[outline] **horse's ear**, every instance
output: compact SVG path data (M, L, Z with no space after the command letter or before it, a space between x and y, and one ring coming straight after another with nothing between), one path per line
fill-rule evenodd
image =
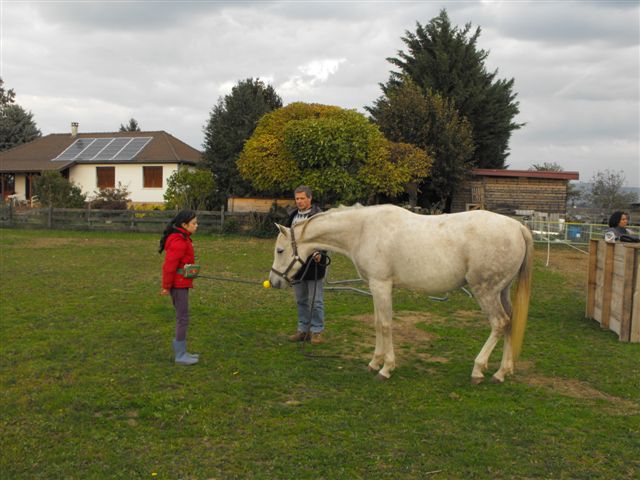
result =
M287 236L288 234L289 229L280 224L277 223L275 224L278 229L283 235Z

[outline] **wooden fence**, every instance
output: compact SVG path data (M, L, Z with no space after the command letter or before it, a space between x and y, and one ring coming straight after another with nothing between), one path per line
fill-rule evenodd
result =
M64 229L114 231L161 232L176 212L163 210L107 210L97 209L33 208L17 209L8 204L0 206L0 227ZM199 230L203 232L268 232L273 222L274 218L268 214L252 212L227 212L222 209L218 211L197 211ZM273 227L274 237L277 230ZM275 218L280 221L284 219Z
M586 317L595 319L599 322L602 328L610 329L619 335L620 342L640 342L640 244L607 243L603 240L591 240L589 266L586 313Z

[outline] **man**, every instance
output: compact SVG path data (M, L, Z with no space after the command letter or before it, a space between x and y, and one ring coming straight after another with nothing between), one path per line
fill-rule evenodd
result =
M326 269L326 252L314 252L306 261L294 278L297 282L293 286L297 305L298 319L298 325L297 332L288 339L293 342L306 341L310 340L311 344L316 345L324 343L323 333L324 325L323 282ZM294 192L297 209L292 212L286 223L286 227L292 227L299 222L309 218L322 211L318 206L312 203L312 192L308 186L300 185ZM310 304L313 300L313 306L310 310Z

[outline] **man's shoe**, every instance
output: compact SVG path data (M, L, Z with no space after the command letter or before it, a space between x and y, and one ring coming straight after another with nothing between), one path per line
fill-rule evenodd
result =
M317 332L319 333L314 333L311 335L311 339L310 343L313 345L317 345L325 343L325 341L322 335L322 332Z
M302 332L298 331L296 334L292 335L287 339L292 342L297 342L308 341L310 337L309 333L307 332Z

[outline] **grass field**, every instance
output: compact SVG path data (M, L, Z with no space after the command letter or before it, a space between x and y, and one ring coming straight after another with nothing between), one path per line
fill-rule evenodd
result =
M490 331L474 300L456 291L447 302L434 302L418 292L396 290L394 340L399 365L389 382L377 383L365 369L374 348L371 299L347 292L326 292L327 344L305 350L285 340L296 329L292 291L267 290L256 286L199 279L191 297L190 350L201 352L201 363L192 367L176 367L170 359L174 320L169 300L158 295L162 256L156 253L158 236L144 234L1 230L1 260L0 467L2 479L72 478L255 479L560 479L631 479L640 476L640 344L620 344L613 332L601 330L596 322L584 319L586 256L571 250L553 249L549 269L541 261L546 252L537 252L532 303L522 356L515 375L502 385L469 383L473 360ZM195 235L196 252L204 273L262 281L271 266L273 241L234 237ZM331 278L353 278L353 269L347 258L334 256ZM490 374L497 368L501 351L493 352Z

